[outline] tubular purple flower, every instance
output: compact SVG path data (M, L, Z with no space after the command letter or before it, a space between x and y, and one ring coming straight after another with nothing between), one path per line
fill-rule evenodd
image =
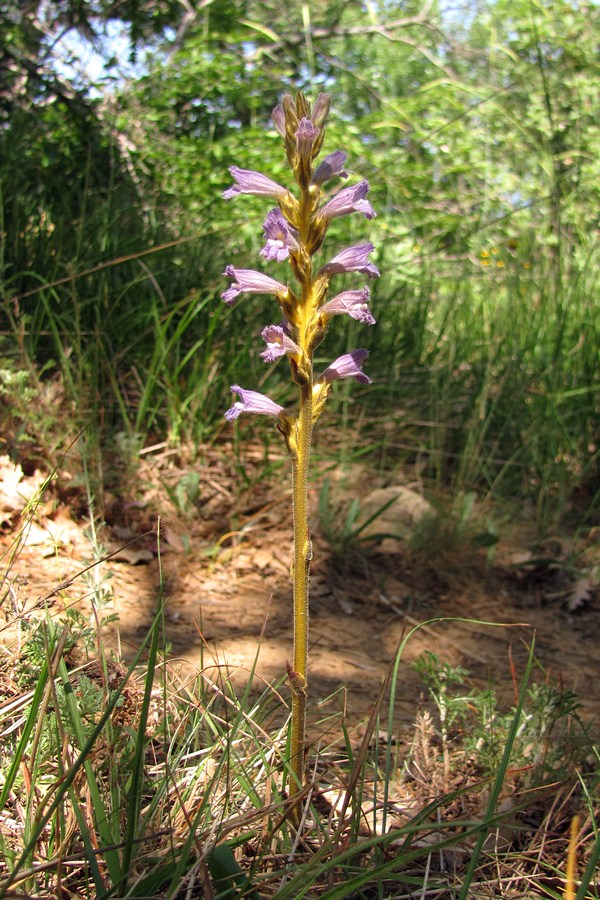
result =
M231 265L227 265L224 275L234 280L232 284L221 296L222 300L228 305L233 305L238 296L242 292L261 294L266 293L281 297L288 296L288 288L284 285L272 278L257 271L236 268Z
M376 215L370 203L364 199L369 190L369 183L365 180L355 185L351 185L343 188L336 194L322 207L321 212L322 216L329 219L355 212L360 212L369 220L373 219Z
M337 358L317 379L317 383L330 383L335 380L346 378L353 378L357 381L363 383L368 384L372 383L370 378L362 372L362 365L368 356L370 351L363 349L358 349Z
M267 239L265 245L259 253L264 258L273 261L284 261L289 255L289 251L299 249L296 231L286 221L280 209L276 208L270 211L263 225L264 234Z
M225 418L229 421L237 419L242 412L249 412L277 417L284 412L284 408L276 403L268 397L260 393L243 389L237 385L231 385L231 390L239 395L240 399L225 413Z
M318 186L336 176L347 178L348 174L343 167L347 158L347 154L343 151L335 151L325 157L314 172L312 180L312 184Z
M270 363L287 354L298 357L301 355L300 347L288 336L282 326L272 325L268 325L262 332L262 337L267 345L267 349L260 354L261 357L265 362Z
M232 165L229 170L235 181L234 185L223 193L223 199L230 199L240 194L250 194L262 196L267 196L277 199L283 198L288 194L288 190L263 174L252 170L245 170Z
M370 277L379 277L380 273L376 266L368 261L368 255L374 250L374 246L370 241L345 249L338 254L320 270L319 275L327 277L337 274L342 274L350 272L359 272Z
M303 159L310 159L312 154L313 146L320 133L320 129L313 124L309 118L302 118L299 123L298 128L295 134L298 153Z
M364 324L374 325L376 321L371 312L368 306L370 299L370 291L367 285L362 289L350 290L342 292L324 304L319 311L327 316L331 316L341 314L346 314Z

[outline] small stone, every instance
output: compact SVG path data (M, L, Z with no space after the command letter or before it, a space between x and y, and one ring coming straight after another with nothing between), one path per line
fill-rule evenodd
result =
M357 524L368 521L371 517L376 516L364 529L361 533L361 537L371 537L376 538L380 536L391 537L403 540L410 537L412 530L426 518L434 515L434 510L430 503L418 493L402 485L395 485L384 488L376 489L368 494L361 502Z

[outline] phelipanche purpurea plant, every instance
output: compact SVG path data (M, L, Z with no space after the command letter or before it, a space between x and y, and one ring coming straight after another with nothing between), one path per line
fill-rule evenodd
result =
M293 593L293 664L287 663L288 683L293 694L290 745L290 796L296 796L303 784L306 711L309 611L309 573L312 551L308 521L308 471L313 426L322 412L334 380L348 378L367 384L371 381L361 369L369 351L358 349L341 356L315 377L313 369L313 354L324 338L330 319L344 313L365 324L375 324L369 306L369 287L343 291L328 300L330 281L336 274L355 273L369 277L379 277L379 271L368 257L375 247L367 241L343 250L319 268L313 265L313 258L320 250L331 222L337 217L356 212L371 220L376 214L366 198L370 185L364 180L324 197L325 185L349 174L345 171L346 153L338 150L324 157L318 165L314 163L322 148L330 102L328 94L319 94L312 108L301 92L294 98L287 94L273 112L272 121L281 138L297 187L294 193L259 172L230 167L235 184L222 194L226 200L241 194L261 195L277 201L278 206L269 212L263 225L266 241L260 256L275 263L287 260L298 285L296 289L261 272L227 266L225 274L231 279L231 285L221 296L231 306L240 293L272 294L278 303L284 321L267 326L261 334L267 346L261 355L267 364L287 355L293 381L298 387L298 407L294 415L265 395L233 385L231 389L239 398L225 414L230 422L246 411L275 417L292 459L294 556L292 571Z

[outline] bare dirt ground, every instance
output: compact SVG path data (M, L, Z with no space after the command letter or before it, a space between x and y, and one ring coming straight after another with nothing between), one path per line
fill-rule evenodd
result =
M117 613L119 621L103 628L104 638L130 660L148 630L161 596L165 598L165 627L170 657L191 673L213 663L225 664L243 681L254 664L259 682L283 682L286 660L291 658L291 594L289 576L291 556L290 496L285 459L270 461L275 470L270 479L258 478L265 468L260 449L244 448L245 486L231 447L224 444L206 451L194 466L183 466L180 457L159 447L144 454L137 472L117 470L112 491L96 501L97 552L109 558L83 571L95 561L86 494L66 470L45 491L32 516L23 507L40 482L39 473L25 475L5 457L0 468L0 577L4 577L0 613L0 646L10 654L24 637L17 624L25 611L48 606L56 616L74 604L91 616L90 596L104 590L104 614ZM317 474L312 494L314 555L312 570L310 688L313 721L327 715L328 707L345 705L347 726L361 731L402 639L419 624L406 643L401 662L396 728L410 730L423 687L410 664L426 649L448 662L465 666L477 688L492 683L509 706L515 698L531 644L535 639L536 679L551 678L577 693L586 717L597 719L600 709L599 601L594 582L598 549L592 539L578 556L579 570L559 563L573 551L564 536L534 547L521 528L508 529L489 557L465 535L447 545L444 541L414 549L399 541L351 546L340 559L320 529L317 504L324 473ZM361 499L383 481L357 466L343 473L345 496ZM339 480L340 472L332 469L328 476Z

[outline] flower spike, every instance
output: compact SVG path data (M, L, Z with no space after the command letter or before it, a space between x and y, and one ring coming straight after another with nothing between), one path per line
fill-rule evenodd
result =
M366 385L372 381L362 370L369 351L359 348L337 358L316 378L313 367L315 350L323 341L332 317L346 315L367 326L376 323L370 308L371 295L368 287L342 291L329 300L330 281L334 275L349 273L378 278L379 270L369 258L375 246L366 241L342 250L321 268L314 260L336 218L357 212L370 221L376 214L368 199L369 182L365 180L338 188L323 198L325 184L349 177L345 168L347 153L338 149L317 162L324 140L331 99L327 93L319 94L312 106L301 91L294 97L286 93L272 112L272 123L281 141L296 186L291 191L259 172L231 167L234 184L222 194L226 200L244 194L269 197L273 207L264 220L264 243L259 253L264 260L278 262L288 260L292 278L299 286L294 288L258 271L227 266L225 274L232 282L222 295L223 302L233 306L240 293L275 295L283 322L266 326L261 333L267 347L259 355L268 364L287 356L291 378L298 390L298 406L293 416L268 396L232 385L237 398L225 415L230 422L247 412L273 417L292 460L292 503L294 556L292 568L294 637L293 660L286 664L291 700L289 767L290 820L295 827L301 826L299 795L304 782L306 711L308 689L309 609L309 581L312 552L308 517L310 508L308 475L313 428L323 411L335 380L351 379Z

